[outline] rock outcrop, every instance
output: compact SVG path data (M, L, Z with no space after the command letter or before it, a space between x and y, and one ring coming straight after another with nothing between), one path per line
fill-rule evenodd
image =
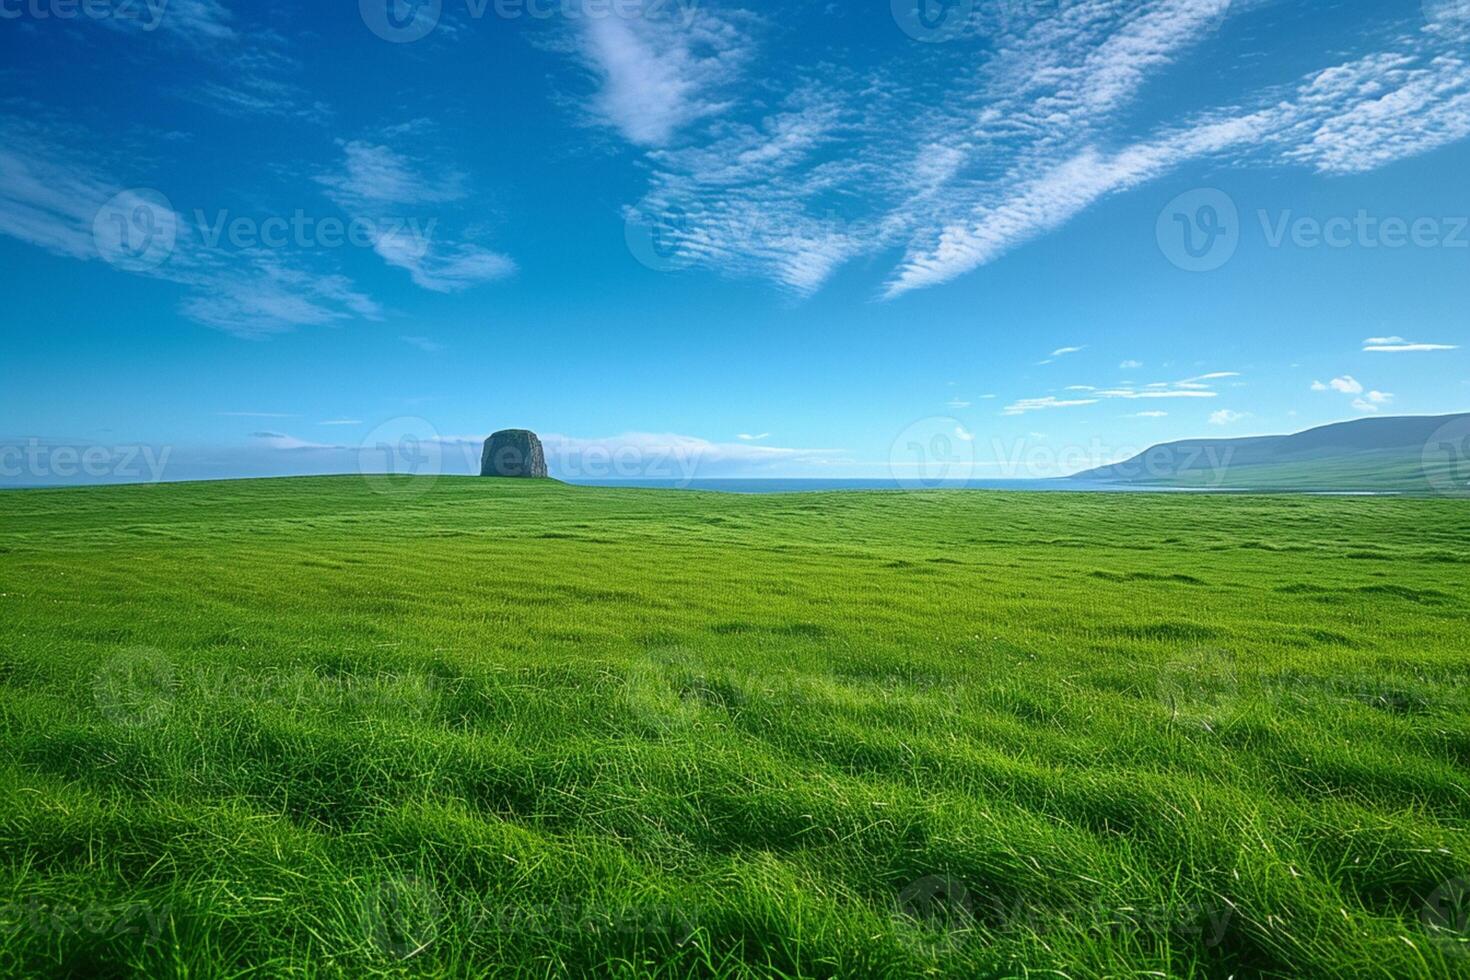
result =
M548 472L543 447L537 435L527 430L505 430L494 434L486 441L482 457L481 477L546 479Z

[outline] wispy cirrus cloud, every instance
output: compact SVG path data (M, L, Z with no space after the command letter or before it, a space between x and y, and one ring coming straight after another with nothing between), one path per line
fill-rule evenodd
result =
M1083 407L1111 400L1208 399L1219 397L1214 387L1216 382L1241 376L1237 372L1221 372L1210 373L1177 381L1155 382L1141 385L1127 380L1111 387L1084 385L1069 386L1065 391L1078 393L1077 397L1057 397L1053 395L1018 400L1006 406L1001 413L1006 416L1018 416L1045 409Z
M412 123L385 131L381 141L350 140L343 143L341 165L316 177L333 201L354 218L371 226L372 248L387 265L407 271L412 282L426 290L443 293L457 292L513 275L518 267L509 256L480 244L473 236L463 235L457 240L441 240L441 217L458 215L457 206L469 198L468 178L458 171L431 163L421 155L390 145L390 141L420 143L430 128L426 123Z
M1012 10L977 38L970 63L956 61L952 45L909 45L900 57L858 78L825 64L819 72L797 70L784 98L709 97L690 103L688 93L713 91L687 66L671 84L659 72L670 63L626 45L628 61L650 71L659 112L637 103L619 113L603 107L631 143L650 149L650 190L629 215L678 216L662 229L664 242L682 263L731 276L765 278L802 297L815 292L852 259L902 250L881 291L888 300L955 280L1063 227L1107 197L1140 188L1190 163L1208 160L1260 167L1306 167L1327 177L1368 171L1470 136L1470 26L1441 20L1410 31L1391 21L1362 33L1363 51L1347 56L1324 50L1324 67L1221 103L1173 112L1150 126L1139 96L1183 58L1210 43L1229 18L1260 4L1227 0L1081 0L1054 8ZM723 15L727 48L745 53L759 46L747 20ZM919 78L927 72L945 80L942 99Z
M1395 353L1453 351L1459 349L1458 345L1453 345L1413 342L1397 336L1364 339L1362 352Z
M340 273L322 268L322 258L295 252L255 248L230 251L210 247L198 229L160 197L132 188L111 174L77 143L87 141L87 134L0 118L0 233L64 257L84 261L108 259L127 272L177 284L184 289L179 311L196 322L251 339L295 329L381 315L380 305ZM135 220L158 238L157 255L142 263L119 251L114 236L131 233L126 220ZM112 227L109 211L125 218L123 229Z
M712 11L671 5L661 8L650 5L635 15L581 17L574 49L596 78L596 91L584 107L588 117L617 130L627 141L642 147L660 147L669 143L681 129L695 121L719 114L730 105L722 91L733 82L751 54L747 39L736 23Z

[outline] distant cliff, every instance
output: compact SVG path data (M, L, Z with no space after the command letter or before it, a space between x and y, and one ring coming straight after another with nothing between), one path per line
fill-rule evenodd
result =
M1291 435L1189 440L1156 446L1127 461L1075 474L1067 479L1080 482L1229 489L1259 489L1427 493L1470 495L1470 413L1452 416L1369 418L1320 427Z

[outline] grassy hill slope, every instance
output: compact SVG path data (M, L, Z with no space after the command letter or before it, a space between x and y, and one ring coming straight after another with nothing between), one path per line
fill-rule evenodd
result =
M1286 436L1188 440L1156 446L1123 463L1079 473L1071 478L1077 481L1142 485L1272 490L1391 491L1419 494L1470 495L1470 415L1433 417L1369 418L1321 427Z
M1449 500L952 493L725 496L486 481L342 478L0 493L0 975L904 976L1097 975L1441 977L1467 974L1463 920L1446 913L1470 869L1469 508Z

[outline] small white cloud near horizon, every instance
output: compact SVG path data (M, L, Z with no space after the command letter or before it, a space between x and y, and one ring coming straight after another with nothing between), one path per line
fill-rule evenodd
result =
M1145 366L1142 362L1130 359L1121 362L1119 366L1120 370L1133 370L1140 369Z
M740 440L748 442L759 442L767 439L772 435L768 432L769 433L753 434L742 433L737 436Z
M1458 345L1413 342L1398 336L1368 338L1363 341L1363 352L1395 353L1414 352L1454 351L1459 349Z
M1393 402L1395 395L1375 390L1369 390L1362 397L1354 399L1352 404L1354 408L1362 412L1375 413L1382 407Z
M327 420L316 423L321 426L354 426L363 424L363 420L355 419L337 419L333 420Z
M971 433L962 425L957 425L955 431L956 437L965 442L974 442L975 436Z
M959 410L966 409L972 407L972 403L968 401L957 398L948 402L947 405L950 409Z
M1349 374L1336 378L1325 384L1319 381L1313 381L1312 390L1316 392L1334 391L1342 394L1358 395L1365 391L1362 383Z
M1164 411L1146 411L1136 413L1127 417L1138 418L1147 418L1151 419L1168 417L1169 413Z
M1351 403L1353 408L1363 413L1376 413L1382 407L1393 402L1395 395L1377 390L1369 390L1357 379L1350 375L1344 375L1326 383L1314 381L1310 388L1315 392L1333 392L1354 397Z
M1217 426L1227 426L1252 417L1250 413L1244 413L1227 409L1223 409L1210 414L1209 424Z

